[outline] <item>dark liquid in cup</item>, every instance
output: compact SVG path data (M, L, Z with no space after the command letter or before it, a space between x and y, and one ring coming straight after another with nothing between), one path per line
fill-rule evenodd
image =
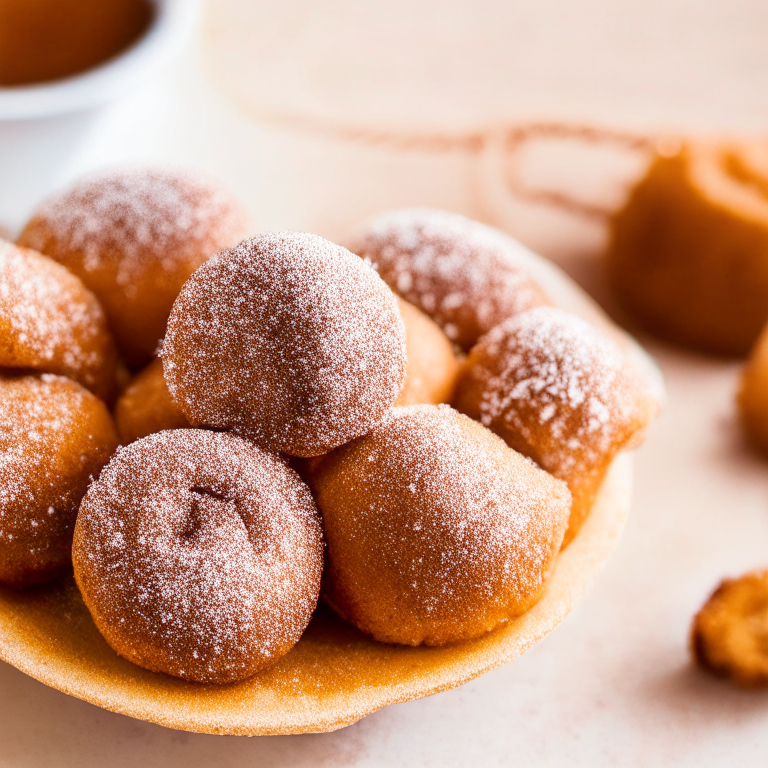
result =
M148 0L0 0L0 86L20 86L57 80L83 72L105 62L128 48L144 34L151 24L155 13L154 4Z

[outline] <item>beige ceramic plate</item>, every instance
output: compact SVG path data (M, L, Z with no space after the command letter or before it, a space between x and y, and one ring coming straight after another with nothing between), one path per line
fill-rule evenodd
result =
M368 639L322 605L297 647L273 667L245 682L227 686L202 686L144 670L117 656L98 633L72 580L35 590L19 591L0 588L0 658L49 686L113 711L174 728L205 733L256 735L318 732L339 729L386 705L426 696L458 686L520 655L558 625L571 610L608 557L622 529L630 505L632 464L630 454L618 456L607 476L593 510L573 543L560 555L544 597L528 613L478 640L440 648L389 646ZM560 306L601 322L601 313L573 283L544 260L522 249L519 257ZM661 391L659 374L638 347L635 354L642 370Z

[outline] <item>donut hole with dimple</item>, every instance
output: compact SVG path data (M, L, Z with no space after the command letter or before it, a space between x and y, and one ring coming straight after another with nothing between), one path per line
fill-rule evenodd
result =
M317 511L308 488L280 459L235 436L206 430L181 429L161 432L137 441L117 453L82 500L72 550L76 581L98 629L116 652L145 668L198 682L223 683L246 679L285 654L300 638L316 608L323 562L322 536Z

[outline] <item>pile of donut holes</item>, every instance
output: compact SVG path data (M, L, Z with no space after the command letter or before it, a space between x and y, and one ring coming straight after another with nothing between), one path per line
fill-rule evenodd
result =
M14 243L0 242L0 535L0 582L20 589L73 573L97 628L117 653L148 669L201 683L226 683L248 678L289 651L304 633L321 595L336 612L372 638L386 643L441 645L479 637L529 609L541 596L561 548L575 537L617 452L636 444L660 404L616 333L556 308L543 289L516 259L512 240L491 228L452 213L422 209L392 212L370 221L343 247L313 235L280 231L251 237L240 205L212 182L184 170L142 169L88 178L43 204Z

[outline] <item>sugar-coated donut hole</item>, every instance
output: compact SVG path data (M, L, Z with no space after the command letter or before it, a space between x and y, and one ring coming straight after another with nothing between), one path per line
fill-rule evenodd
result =
M168 314L181 286L197 267L216 252L235 243L245 235L246 219L239 205L215 184L190 172L163 168L147 168L107 173L83 180L44 203L23 230L18 243L47 254L77 275L102 303L121 354L132 368L141 367L151 360L164 333Z
M117 354L104 312L96 298L75 275L51 259L33 250L18 247L0 238L0 370L37 371L64 375L73 379L106 401L111 402L117 393L116 369Z
M323 518L327 545L327 565L324 580L324 596L339 614L377 640L390 643L439 645L477 637L528 609L538 599L561 544L569 514L570 494L566 486L514 451L488 429L446 406L421 405L394 409L373 431L314 462L310 480Z
M641 381L622 348L610 335L577 316L552 307L540 307L509 319L492 330L476 344L463 364L453 400L457 409L482 423L502 437L511 447L536 461L544 469L568 483L574 500L564 545L573 539L590 510L608 467L618 451L628 446L658 410L659 404Z
M162 362L157 358L132 378L116 403L115 412L115 421L121 441L125 445L135 440L163 430L189 427L189 422L172 399L164 379Z
M343 248L314 235L286 232L262 234L224 251L199 268L182 289L171 313L162 352L166 383L175 402L192 424L236 431L268 449L302 457L320 455L368 431L390 408L401 391L406 371L405 331L394 295L371 267Z
M118 441L113 422L103 402L74 381L51 374L0 378L0 583L21 586L39 584L66 573L71 567L71 544L79 504L92 478L97 476L116 448Z
M409 405L423 403L439 404L450 401L460 365L451 344L440 328L423 313L401 298L397 300L405 328L407 356L406 378L396 405ZM171 397L164 379L162 361L155 359L132 379L119 398L115 408L115 421L123 445L158 431L189 426L189 422Z
M515 254L519 245L497 230L457 214L425 208L414 208L381 213L349 240L347 247L373 264L391 289L432 318L444 331L450 340L467 351L479 337L507 318L533 307L551 303L544 291L530 276Z
M278 458L233 435L193 429L163 431L137 441L118 452L88 492L81 505L72 549L76 580L97 627L116 652L143 667L197 682L224 683L245 679L284 655L299 640L317 604L323 560L322 534L312 494L295 473Z

